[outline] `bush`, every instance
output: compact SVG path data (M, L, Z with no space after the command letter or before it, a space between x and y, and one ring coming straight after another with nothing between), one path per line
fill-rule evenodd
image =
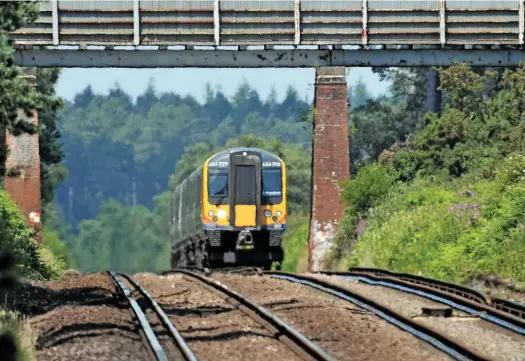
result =
M24 277L35 279L52 279L60 276L61 269L61 265L53 262L50 252L36 243L33 237L33 233L27 226L25 220L14 203L11 202L8 195L5 191L0 190L0 254L8 250L16 259L16 270L18 274Z
M516 154L505 159L493 180L484 180L468 185L466 178L437 185L430 185L424 180L419 180L390 194L388 198L368 213L368 227L361 235L360 240L346 257L350 266L364 266L385 268L396 271L413 273L458 282L466 282L480 275L493 274L525 282L525 271L522 266L525 262L525 183L516 180L522 179L516 170L523 172L522 157Z
M284 234L283 238L284 258L282 269L291 272L297 272L306 271L307 267L308 249L309 223L309 216L307 211L300 212L295 212L288 217L287 229Z
M361 167L355 178L342 183L342 200L347 205L344 218L340 225L340 229L334 240L336 247L333 248L331 258L339 259L342 256L359 236L362 231L366 226L366 221L363 217L375 204L385 197L392 188L393 184L393 177L389 174L388 169L384 166L376 164L372 164Z
M348 206L342 229L343 241L359 239L345 256L349 265L374 266L461 282L489 274L521 281L525 280L525 211L525 108L522 103L525 92L525 63L514 70L505 70L498 85L496 73L475 74L465 63L441 71L441 88L445 105L440 115L432 114L425 117L425 128L408 141L403 149L388 153L388 171L381 171L393 177L394 188L378 174L374 177L371 169L361 168L355 181L348 182L344 193ZM371 181L378 186L369 187Z
M59 235L56 231L52 230L47 227L44 227L44 243L43 241L44 246L54 258L56 263L62 268L73 268L75 265L72 255L66 246L66 244L60 239Z
M381 165L376 164L372 164L361 167L355 179L347 181L343 184L343 188L342 197L347 206L347 213L352 214L361 212L365 212L383 197L387 194L392 185L392 178L389 174L387 168Z

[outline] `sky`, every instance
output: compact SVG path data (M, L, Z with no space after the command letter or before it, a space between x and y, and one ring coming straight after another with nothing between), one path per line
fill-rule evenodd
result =
M151 78L158 92L173 92L183 95L189 94L202 102L204 98L206 82L210 82L213 87L220 86L226 96L232 96L240 83L245 79L254 89L258 91L262 99L266 98L272 86L276 89L279 99L283 99L287 86L292 85L299 91L299 95L309 101L313 99L314 89L313 85L315 69L287 69L283 68L231 69L222 68L218 69L200 68L150 69L98 68L72 68L63 70L56 89L58 95L68 100L72 100L74 96L88 85L92 86L94 92L105 94L117 83L129 94L134 98L143 92ZM352 68L347 77L349 87L361 77L367 84L372 94L377 95L386 92L388 84L379 81L378 77L372 73L370 68Z

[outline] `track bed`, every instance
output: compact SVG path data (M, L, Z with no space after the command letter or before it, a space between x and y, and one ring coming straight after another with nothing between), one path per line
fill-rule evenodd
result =
M442 310L450 307L423 297L397 290L379 286L374 286L336 276L318 275L311 276L349 289L366 297L372 298L377 302L389 307L406 316L412 318L418 322L438 330L452 338L460 341L479 352L485 354L495 361L522 361L525 354L525 337L489 322L454 309L450 317L437 317L424 314L422 309L437 310Z
M264 360L303 360L285 344L276 339L275 335L241 310L234 306L223 296L190 277L180 274L161 276L150 274L138 274L134 278L148 289L151 295L156 298L160 306L164 309L187 343L200 361L210 361L219 359L228 360L249 360L253 361Z
M139 333L140 328L127 305L123 304L115 292L115 284L107 274L67 274L60 281L24 284L22 290L17 295L18 309L24 314L31 317L30 324L36 336L37 356L38 361L57 360L138 360L151 360L148 351Z
M441 352L425 342L419 340L407 333L384 321L367 311L352 305L347 302L306 287L281 280L273 279L268 276L243 276L218 272L213 272L212 277L224 283L234 290L243 294L269 309L338 360L393 360L430 360L453 360L449 356Z

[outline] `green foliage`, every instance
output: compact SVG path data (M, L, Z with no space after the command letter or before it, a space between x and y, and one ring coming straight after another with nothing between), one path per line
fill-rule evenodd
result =
M7 33L18 29L24 25L24 23L30 23L36 21L38 14L38 6L36 6L34 2L26 1L13 2L11 1L0 1L0 33L3 37Z
M6 128L15 136L24 133L34 134L39 130L41 160L42 190L42 199L45 207L52 200L54 189L63 176L63 170L54 169L61 159L56 141L59 135L54 128L56 112L61 105L59 100L55 97L53 88L58 76L58 70L38 70L37 89L32 89L27 81L22 76L20 69L15 66L13 59L14 51L6 33L19 29L25 23L34 22L38 15L38 4L32 1L0 1L0 183L5 175L18 177L19 169L5 170L5 162L8 152L4 136ZM32 232L27 227L24 219L4 191L0 188L0 254L12 255L15 266L13 272L22 276L35 279L48 279L58 277L63 269L63 265L47 248L38 246L34 241ZM30 336L30 329L27 323L23 322L17 314L0 309L0 344L3 359L20 361L35 359L33 340ZM35 109L39 110L40 129L36 128L33 124L20 120L18 112L22 110L29 117ZM8 286L6 282L9 278L1 277L0 282ZM0 262L5 263L8 259L2 258ZM55 246L59 241L55 239Z
M302 272L307 271L309 224L309 213L305 210L303 211L294 213L289 216L287 222L287 229L284 234L283 238L284 260L282 266L283 271L295 272Z
M57 113L63 105L63 101L55 96L55 86L58 80L60 73L60 69L55 69L39 68L37 74L37 91L43 95L43 102L38 114L39 122L39 150L41 165L41 179L42 217L43 221L47 222L47 213L49 206L54 198L55 192L59 184L66 178L68 173L66 168L61 164L64 158L64 154L58 141L61 135L56 122L57 117Z
M19 1L15 2L7 1L0 2L0 129L7 129L16 134L23 132L35 133L36 129L33 125L23 122L18 121L18 110L21 109L30 115L32 110L38 102L38 94L30 88L27 82L19 77L20 73L19 69L13 65L13 59L14 51L6 33L17 29L26 22L30 22L36 19L37 9L35 5L27 2ZM6 172L4 163L7 156L7 147L0 143L0 181Z
M502 187L501 191L505 191L505 187L510 187L516 183L525 181L525 156L521 154L517 153L513 153L502 162L500 172L497 173L495 178L498 185L499 183Z
M394 178L390 175L387 168L378 164L374 163L368 165L362 166L355 178L342 183L342 199L346 206L343 220L335 238L336 249L333 250L333 258L340 258L358 238L366 225L364 218L370 209L382 201L393 187L393 182Z
M401 179L409 180L419 176L428 176L444 170L452 177L458 177L468 173L481 179L493 176L495 167L510 152L524 150L523 131L525 124L523 109L521 105L522 89L525 83L521 76L525 75L525 66L521 66L514 72L506 70L500 83L501 91L495 92L487 89L486 84L494 83L495 72L483 75L475 74L465 64L441 71L442 87L446 95L447 104L441 116L434 115L426 117L427 127L415 136L411 149L404 149L396 160L394 167Z
M393 178L390 176L386 167L376 164L361 167L358 174L354 179L346 181L343 185L342 197L347 206L347 211L351 214L366 212L369 208L374 206L376 202L380 201L388 192L392 185Z
M64 241L62 241L58 232L52 230L47 227L44 227L43 234L43 244L46 249L49 250L56 260L54 261L62 268L74 268L74 262L73 258Z
M520 182L509 187L505 193L501 194L501 184L494 180L481 182L471 187L461 187L461 183L455 184L462 190L455 193L453 184L429 187L418 184L394 195L369 213L367 230L363 233L350 256L351 264L356 265L381 267L403 272L418 273L442 279L464 283L478 275L491 273L519 280L525 280L525 273L520 265L524 262L525 239L523 235L525 227L525 186Z
M48 254L46 249L37 245L33 238L33 232L27 228L25 220L16 206L10 200L6 192L0 189L0 238L2 241L0 244L0 253L8 251L16 258L16 269L17 273L25 277L37 279L46 279L55 278L60 275L61 268L59 264L55 264Z
M373 186L367 187L364 181L350 193L352 181L347 184L344 195L350 198L344 224L355 224L356 213L361 210L363 218L358 229L344 229L346 238L358 235L358 239L346 256L349 265L371 266L412 273L458 282L466 282L483 274L492 274L521 281L525 280L525 273L522 266L525 261L525 152L523 144L525 117L523 102L525 83L525 64L514 71L506 70L497 83L497 73L476 74L463 64L440 71L442 88L444 92L445 106L441 115L433 114L425 117L425 126L406 147L396 151L387 173L396 183L376 202L369 202L378 192ZM360 169L357 180L361 174L370 176L370 170L365 167ZM377 180L369 180L370 184L381 183L382 175L377 174Z
M94 272L109 269L124 272L150 271L152 272L164 270L169 266L170 245L167 237L161 237L155 232L154 221L154 214L143 206L127 207L111 199L102 204L99 219L81 221L79 233L72 242L73 246L72 251L79 269L88 272Z
M395 143L403 143L407 137L423 128L424 122L426 88L426 74L428 70L423 68L416 68L407 70L401 69L386 69L382 68L373 70L379 73L382 80L391 82L389 94L374 99L368 92L365 86L360 80L350 92L349 101L351 107L349 115L350 133L350 143L351 173L355 174L360 166L375 162L383 151Z

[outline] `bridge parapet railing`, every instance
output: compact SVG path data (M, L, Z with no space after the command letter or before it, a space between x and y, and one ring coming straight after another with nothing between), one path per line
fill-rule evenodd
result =
M381 0L199 0L157 1L148 0L80 1L50 0L40 2L40 16L35 24L26 26L10 34L16 44L33 45L82 45L128 46L151 45L165 46L182 45L236 45L240 46L253 45L393 45L524 45L524 0L407 0L403 1Z

